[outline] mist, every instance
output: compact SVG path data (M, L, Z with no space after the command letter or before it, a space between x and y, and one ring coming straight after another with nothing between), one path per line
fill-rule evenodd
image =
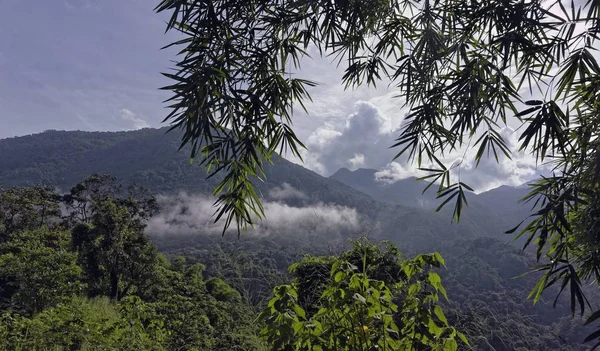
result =
M265 219L257 220L255 226L249 230L249 234L254 236L285 235L304 233L309 233L317 235L338 236L346 233L358 231L360 222L358 213L355 209L343 206L325 204L321 203L298 206L292 206L281 201L263 200ZM190 235L201 234L210 235L223 234L224 220L222 219L215 223L213 215L216 209L214 206L215 198L210 196L182 193L175 196L156 196L162 210L147 223L146 233L154 236L175 235ZM304 195L291 187L284 185L278 195L270 198L286 198L282 193L293 194L293 197L304 197ZM237 229L233 228L227 232L233 232Z

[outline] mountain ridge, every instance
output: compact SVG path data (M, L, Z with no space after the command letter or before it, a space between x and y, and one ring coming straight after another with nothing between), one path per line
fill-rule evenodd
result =
M376 200L392 204L399 204L410 207L434 209L443 201L436 196L435 186L423 193L429 182L419 182L416 177L410 177L390 183L377 180L376 176L377 170L360 168L353 171L346 168L341 168L330 177L370 196ZM493 212L505 220L508 229L513 227L526 217L523 213L531 213L531 209L520 203L520 199L527 195L528 189L523 185L515 187L506 185L501 186L479 193L467 192L467 198L469 205L464 212L466 216L475 209L482 207L489 212Z

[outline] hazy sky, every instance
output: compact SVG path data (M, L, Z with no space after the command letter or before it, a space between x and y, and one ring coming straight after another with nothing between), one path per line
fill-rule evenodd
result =
M170 95L157 89L169 82L159 74L168 69L175 58L174 50L159 50L175 38L164 34L165 18L154 13L153 8L159 0L0 0L0 75L0 138L36 133L49 129L74 130L127 130L161 126L161 121L167 112L161 102ZM341 167L355 168L360 167L381 169L380 176L388 181L416 174L410 166L402 163L389 163L395 153L387 148L397 135L397 130L406 111L400 108L401 102L393 98L393 91L362 88L345 92L340 84L341 74L327 59L307 61L302 72L304 77L318 81L322 85L312 91L314 103L308 106L310 115L297 115L295 125L299 135L310 149L305 153L306 166L324 175L329 175ZM534 161L526 155L517 155L514 160L485 163L474 173L472 159L463 160L463 178L468 178L480 190L503 184L516 185L538 176ZM505 133L511 143L516 141L508 128ZM462 157L460 152L449 159Z
M164 19L153 13L153 1L145 0L0 0L0 21L3 29L0 36L0 138L39 132L49 129L118 130L158 125L165 112L160 103L167 95L157 89L167 81L158 73L169 68L172 53L158 50L170 40L164 34Z

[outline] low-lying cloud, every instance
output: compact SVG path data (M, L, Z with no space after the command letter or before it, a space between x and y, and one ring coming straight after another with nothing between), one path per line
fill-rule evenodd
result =
M266 218L258 221L249 234L259 236L292 234L297 233L309 233L327 235L339 235L345 232L351 232L359 229L359 217L355 209L341 206L318 203L301 207L290 206L282 202L272 201L263 201ZM223 220L215 223L213 215L215 210L213 197L181 193L176 196L157 196L162 211L149 221L146 229L149 234L156 235L221 234L223 229ZM292 194L298 196L302 193L288 185L273 191L270 196L274 197Z
M119 111L121 120L129 124L130 125L126 127L130 130L136 130L151 127L148 123L137 114L132 111L124 108Z
M304 200L309 198L306 195L289 184L288 183L284 183L280 186L275 187L269 191L269 198L275 200Z

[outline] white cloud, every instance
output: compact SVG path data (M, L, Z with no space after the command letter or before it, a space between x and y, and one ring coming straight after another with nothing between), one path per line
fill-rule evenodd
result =
M353 167L351 168L356 168L363 167L365 164L365 158L363 154L354 154L356 155L352 158L348 160L349 164Z
M266 218L256 223L255 228L251 230L250 235L256 235L263 236L273 234L292 233L309 233L327 235L338 235L345 232L357 231L359 227L358 215L355 209L341 206L318 204L302 207L296 207L277 202L265 201L263 205L265 210ZM214 224L214 198L210 197L181 193L177 196L161 196L157 198L162 209L160 213L148 222L147 233L154 235L222 234L223 220Z
M415 176L421 176L420 172L409 165L405 165L398 162L392 162L385 166L375 173L375 179L380 182L389 184L394 183L400 180Z
M450 153L442 161L448 168L452 169L452 181L460 180L473 188L477 192L485 191L502 185L519 186L538 177L548 171L547 167L538 165L534 156L519 150L518 136L509 126L502 129L501 134L512 153L511 158L508 158L498 151L498 163L492 153L489 155L485 154L478 166L475 159L477 147L472 147L467 150L463 148ZM413 176L422 176L428 173L417 170L415 165L393 162L376 173L376 179L380 181L390 183ZM437 165L431 165L431 168L438 168Z
M312 133L326 125L337 130L344 127L348 114L353 112L355 103L360 100L368 101L388 93L387 82L380 82L377 87L363 85L356 87L346 88L343 83L343 79L345 66L343 62L338 67L337 62L331 52L325 52L322 57L317 48L311 45L307 50L310 57L303 57L301 61L302 69L294 74L297 76L318 83L318 86L307 88L313 100L304 102L309 114L304 114L300 105L296 104L294 109L295 113L294 126L300 138L305 141Z
M389 148L400 133L398 126L405 110L397 107L401 103L389 93L369 102L359 101L355 104L355 112L347 116L344 124L336 128L331 124L327 124L315 130L310 136L307 143L308 151L304 154L305 166L327 176L344 167L352 169L361 168L370 168L378 170L375 176L377 181L391 183L413 176L423 176L427 173L418 170L416 165L405 162L405 158L392 161L398 150ZM478 146L471 145L469 149L464 148L447 153L442 161L452 169L454 182L459 178L479 192L503 185L517 186L536 178L548 170L544 167L539 166L533 156L519 151L518 133L506 126L500 133L513 153L511 160L500 153L497 163L493 155L485 155L477 167L475 157ZM374 102L379 103L388 112L384 113ZM423 165L424 167L437 168L437 165ZM403 114L400 118L397 113ZM393 119L388 116L393 115Z
M100 10L100 3L98 2L93 2L90 0L81 0L73 1L65 0L64 5L66 9L71 11L84 9L85 10L93 10L97 11Z
M150 126L146 121L130 110L124 108L120 110L120 117L121 119L130 123L130 129L136 130L144 128L149 128Z
M517 186L539 177L540 174L544 174L548 172L548 167L538 164L534 156L523 151L518 151L519 147L518 135L511 127L506 127L502 129L501 134L512 154L510 159L499 152L498 161L497 163L493 154L488 155L484 155L479 165L476 165L475 156L477 149L473 148L467 152L460 169L462 179L477 190L482 191L488 190L502 185Z
M306 195L289 184L287 183L283 183L282 186L277 186L269 191L269 197L274 200L284 200L299 199L301 200L309 198Z
M310 168L324 175L330 175L340 168L345 167L354 169L358 167L373 168L378 169L385 166L392 160L394 153L389 148L395 138L395 134L392 127L392 121L386 116L372 103L364 101L358 101L355 105L355 112L347 116L344 124L336 131L332 125L325 125L315 130L310 136L307 141L308 150L305 155L305 165Z

